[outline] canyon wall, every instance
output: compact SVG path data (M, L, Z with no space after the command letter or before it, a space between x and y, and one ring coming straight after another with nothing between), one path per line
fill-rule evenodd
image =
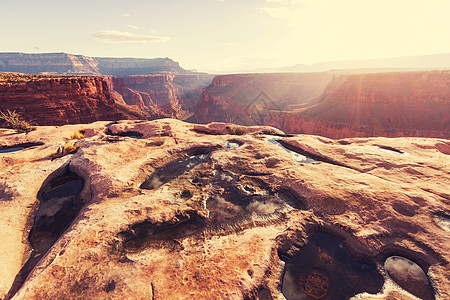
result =
M355 75L347 76L342 84L331 83L322 96L322 101L302 111L282 113L271 112L265 120L266 124L276 126L286 131L291 132L311 134L317 134L333 138L379 136L395 137L412 136L450 138L450 71L426 71L420 72L394 73Z
M172 117L172 112L167 112L162 109L155 104L147 93L141 92L128 88L125 84L123 78L119 77L112 77L106 76L104 78L107 83L110 93L116 102L128 107L133 107L138 110L145 114L147 119L154 119L164 117Z
M101 77L83 76L29 75L10 73L0 73L0 110L15 110L23 115L25 119L37 125L57 125L92 122L99 120L136 119L154 119L166 117L175 118L185 118L193 109L203 89L208 83L212 76L208 75L166 75L168 74L130 76L124 78L107 76Z
M128 106L115 101L109 90L107 82L103 77L73 76L42 76L4 73L0 74L0 110L14 110L21 114L27 121L37 125L57 125L81 123L87 123L100 120L145 119L146 117L141 111L132 106Z
M138 92L142 96L143 101L142 105L148 105L147 102L152 102L156 106L168 117L181 118L189 112L193 111L196 105L202 91L212 80L213 75L187 74L179 75L169 74L152 74L150 75L140 75L128 76L123 79L124 85L128 88Z
M274 74L255 74L223 75L215 77L212 83L203 92L195 109L196 121L200 123L206 123L214 121L231 122L240 124L257 125L261 125L269 111L278 111L298 109L309 105L314 102L333 77L333 73L325 72L323 73Z
M332 73L227 75L216 77L213 82L203 93L196 109L196 117L199 122L226 121L246 125L270 125L291 133L300 133L320 135L333 138L380 136L394 137L411 136L450 138L450 71L422 71L416 72L367 74L333 76ZM258 91L266 93L257 95Z

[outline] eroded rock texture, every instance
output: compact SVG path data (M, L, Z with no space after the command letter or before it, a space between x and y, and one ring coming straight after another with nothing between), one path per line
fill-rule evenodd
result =
M279 130L269 127L238 127L232 124L193 125L169 119L148 122L122 121L115 124L104 122L58 127L41 127L25 136L6 129L1 132L0 143L3 149L32 142L34 146L0 154L0 241L0 298L27 299L285 299L297 299L299 294L310 295L308 299L336 299L342 289L348 297L358 294L359 299L416 299L401 286L416 292L402 283L402 266L384 268L389 257L403 257L414 263L414 274L423 274L421 284L431 289L423 294L430 299L448 299L450 295L450 239L447 225L450 214L450 141L442 139L408 138L360 138L336 140L306 135L287 137ZM56 220L73 204L76 215L63 224L57 240L48 240L49 250L37 257L34 267L19 284L17 276L36 251L37 224L59 224ZM78 152L52 160L50 155L66 143L74 130L84 130L84 138L78 141ZM57 189L74 181L77 187L71 195ZM303 254L311 264L304 270ZM311 160L298 159L302 154Z

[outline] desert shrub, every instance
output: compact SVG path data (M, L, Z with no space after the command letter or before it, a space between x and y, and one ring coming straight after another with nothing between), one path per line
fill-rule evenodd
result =
M239 127L226 127L227 131L228 129L229 134L236 135L241 135L245 134L245 130L243 128Z
M27 133L37 129L35 127L31 125L27 122L23 120L20 114L15 111L6 110L6 112L4 112L0 111L0 119L2 119L3 120L19 133Z

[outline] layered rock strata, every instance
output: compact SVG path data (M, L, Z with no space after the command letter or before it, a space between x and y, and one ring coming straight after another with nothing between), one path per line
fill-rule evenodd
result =
M6 73L0 73L0 110L4 111L9 110L18 112L29 122L38 125L58 125L80 123L88 123L100 120L141 119L146 117L141 110L116 102L111 94L106 81L101 77L73 76L47 76Z
M38 53L34 54L26 53L13 53L0 53L0 72L18 72L32 74L48 74L71 75L81 75L98 76L102 75L125 76L139 74L162 73L166 72L178 74L188 74L193 73L180 67L179 63L167 58L144 59L140 58L115 58L93 57L63 53Z

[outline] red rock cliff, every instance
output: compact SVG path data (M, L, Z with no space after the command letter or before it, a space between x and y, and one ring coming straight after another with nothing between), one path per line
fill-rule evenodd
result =
M108 88L107 83L103 77L81 76L41 76L5 73L0 73L0 110L14 110L20 113L26 120L38 125L57 125L81 123L87 123L100 120L140 119L145 118L140 112L130 107L115 102Z
M141 92L128 88L125 84L123 78L117 77L105 77L108 87L116 102L128 107L130 106L139 111L143 114L146 115L147 119L153 119L165 117L172 117L172 114L170 112L166 112L155 104L147 93Z
M215 77L211 85L204 90L196 107L195 113L198 122L202 123L206 123L214 121L231 122L252 125L256 124L261 125L269 110L281 111L279 110L290 110L303 107L308 104L323 92L323 90L332 78L333 74L327 72L325 73L281 74L255 74L223 75Z
M301 111L284 113L271 112L265 120L265 124L275 126L289 132L312 134L317 134L333 138L379 136L395 137L404 136L414 136L450 138L450 71L428 71L424 72L392 73L357 75L348 76L346 80L341 84L332 83L323 94L321 102L311 107Z
M287 74L257 74L217 76L202 94L195 111L198 122L202 123L215 121L230 122L246 125L270 125L291 133L302 133L326 136L332 138L380 136L394 137L405 136L437 137L450 138L450 71L421 71L419 72L387 73L333 76L333 73Z

